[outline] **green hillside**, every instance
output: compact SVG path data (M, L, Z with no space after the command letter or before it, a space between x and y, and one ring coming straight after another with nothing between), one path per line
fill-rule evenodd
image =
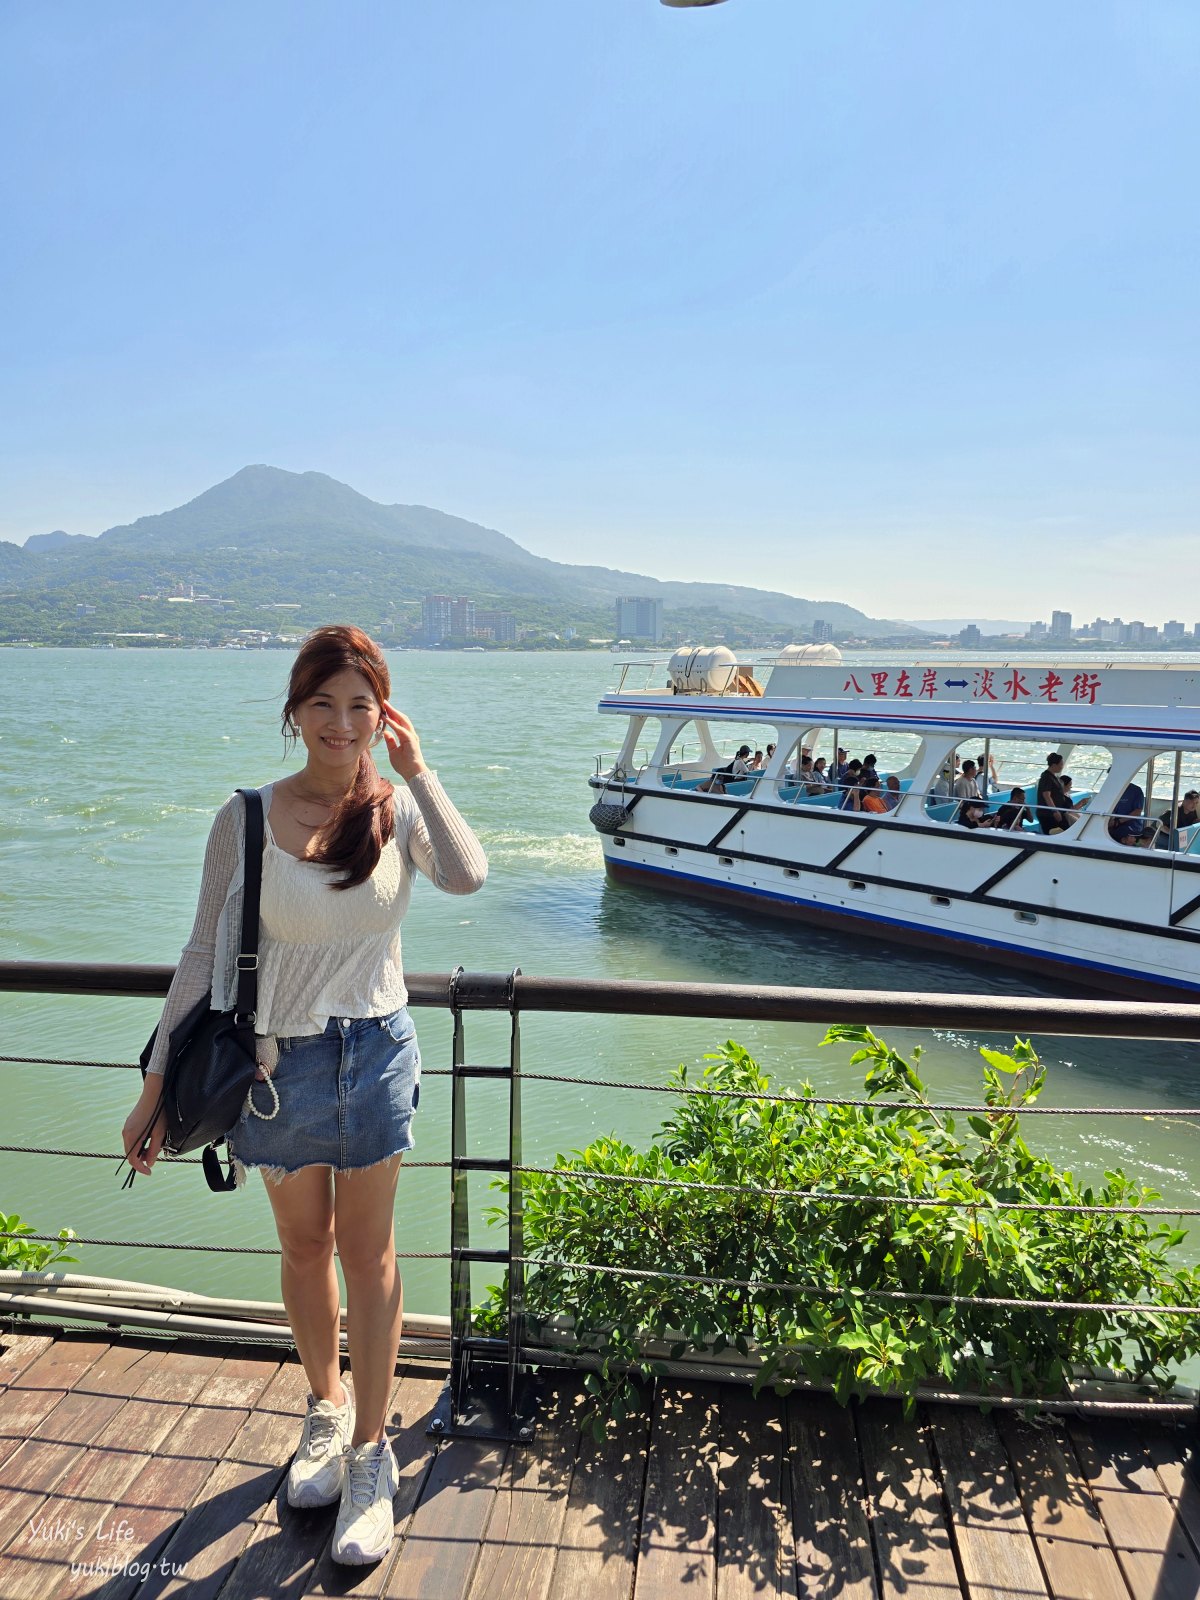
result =
M146 631L195 640L241 628L302 630L335 616L395 622L397 638L410 631L421 596L431 591L471 595L478 605L508 609L524 624L561 632L568 628L599 637L612 634L612 602L620 594L662 596L665 620L673 631L698 626L751 636L764 625L803 632L819 616L841 631L870 637L898 631L840 602L812 600L730 584L677 582L607 568L555 562L532 554L498 531L423 506L381 505L324 475L253 465L180 507L108 530L97 539L38 538L28 550L0 542L0 641L27 638L76 642L114 631ZM193 592L227 604L181 604L170 597Z

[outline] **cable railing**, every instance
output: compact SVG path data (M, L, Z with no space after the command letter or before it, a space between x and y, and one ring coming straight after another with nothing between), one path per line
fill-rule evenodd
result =
M532 1426L531 1369L538 1365L597 1366L596 1351L572 1332L569 1304L550 1320L531 1314L528 1295L535 1274L557 1273L569 1283L604 1277L746 1296L764 1292L825 1304L851 1292L846 1282L817 1282L801 1267L787 1274L705 1270L669 1258L652 1263L576 1258L568 1251L526 1246L525 1206L530 1184L547 1181L614 1193L674 1195L682 1202L730 1199L771 1208L785 1203L829 1216L903 1211L933 1215L1040 1218L1046 1228L1057 1218L1192 1218L1200 1206L995 1195L859 1191L849 1171L803 1186L602 1171L529 1160L524 1157L523 1094L585 1088L615 1095L669 1095L681 1101L837 1108L902 1119L915 1110L911 1101L892 1097L741 1089L680 1082L650 1084L607 1075L525 1069L521 1052L521 1018L534 1014L631 1016L951 1030L958 1034L1006 1034L1198 1042L1200 1008L1192 1005L997 995L922 994L780 986L566 978L456 971L408 975L409 1005L450 1012L451 1066L424 1074L451 1079L450 1148L445 1158L405 1162L400 1170L439 1169L449 1173L450 1249L402 1253L400 1260L447 1261L449 1276L450 1421L444 1433L526 1439ZM852 1286L862 1300L931 1316L938 1307L1061 1316L1103 1316L1150 1322L1200 1317L1200 1305L1143 1298L1090 1298L1049 1285L1037 1294L954 1292L954 1285L885 1286ZM0 961L0 991L161 996L170 984L171 967ZM988 1100L927 1099L923 1112L983 1118L1162 1118L1195 1126L1200 1106L1021 1106L1007 1110ZM112 1239L87 1234L71 1242L124 1249L278 1256L276 1249L173 1239ZM481 1173L498 1182L504 1194L500 1243L478 1244L470 1178ZM475 1012L508 1017L507 1060L480 1063L467 1054L468 1021ZM472 1271L481 1266L501 1284L503 1332L481 1332L472 1296ZM755 1363L724 1351L665 1361L663 1369L749 1379ZM131 1071L131 1063L4 1053L0 1065ZM473 1145L468 1138L469 1112L479 1082L503 1088L508 1114L498 1125L491 1104ZM1040 1409L1114 1409L1077 1384L1061 1395L1021 1396L1019 1402ZM119 1159L112 1151L7 1143L3 1154L90 1161ZM921 1396L1011 1404L1012 1395L970 1392L942 1384ZM35 1315L34 1295L0 1285L0 1306L22 1318ZM1126 1406L1192 1414L1194 1400L1148 1399L1134 1389ZM57 1236L3 1232L0 1237L58 1243ZM96 1317L120 1321L120 1308L106 1302Z

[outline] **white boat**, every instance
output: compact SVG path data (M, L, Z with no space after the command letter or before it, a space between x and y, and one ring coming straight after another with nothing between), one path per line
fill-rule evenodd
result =
M620 665L617 686L599 702L600 713L627 721L619 751L597 758L591 819L601 834L607 873L611 878L1067 977L1115 993L1200 1000L1200 824L1192 824L1189 793L1200 789L1200 668L1078 661L967 661L954 657L899 665L848 663L832 646L791 647L766 659L740 660L722 647ZM858 809L870 791L844 774L839 785L797 781L803 751L833 764L841 747L851 759L874 753L887 813ZM1039 778L1054 751L1075 785L1057 832ZM960 763L970 757L983 767L985 797L964 819ZM767 751L761 771L718 773L742 743ZM1008 802L1013 828L997 827L999 808ZM1019 784L1028 813L1009 797Z

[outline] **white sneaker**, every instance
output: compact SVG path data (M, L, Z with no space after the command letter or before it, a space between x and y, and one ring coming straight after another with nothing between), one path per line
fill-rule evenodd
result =
M328 1400L316 1400L310 1395L300 1444L289 1470L287 1489L288 1504L296 1508L313 1508L328 1505L339 1498L343 1487L345 1450L352 1435L355 1418L353 1398L345 1387L346 1400L340 1407Z
M344 1564L363 1565L379 1561L389 1552L394 1532L393 1501L398 1485L397 1464L389 1442L385 1439L348 1447L345 1453L345 1471L331 1551L334 1560Z

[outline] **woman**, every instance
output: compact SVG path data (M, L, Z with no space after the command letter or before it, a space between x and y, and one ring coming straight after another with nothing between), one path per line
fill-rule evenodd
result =
M288 1474L288 1500L294 1507L340 1503L331 1553L337 1561L360 1565L380 1559L390 1547L397 1468L384 1428L401 1331L402 1289L392 1239L395 1186L419 1097L419 1055L402 974L400 924L409 902L414 867L450 894L481 888L488 870L482 849L424 761L414 724L389 703L390 675L381 649L358 628L330 625L308 637L293 664L282 720L285 737L304 742L306 766L261 790L266 823L262 868L257 1019L258 1079L270 1079L280 1105L272 1115L264 1090L253 1091L228 1140L241 1182L247 1167L262 1170L282 1249L282 1296L311 1391L299 1447ZM195 925L171 986L143 1091L124 1128L124 1148L135 1171L149 1174L163 1145L162 1117L139 1148L139 1135L155 1109L170 1029L212 987L214 1006L232 1005L241 914L245 827L243 801L235 795L218 813L209 836ZM335 1244L344 1274L353 1397L341 1385ZM403 789L380 777L370 751L381 738Z
M882 815L889 811L889 806L875 768L866 768L865 763L858 791L858 809L864 812Z

